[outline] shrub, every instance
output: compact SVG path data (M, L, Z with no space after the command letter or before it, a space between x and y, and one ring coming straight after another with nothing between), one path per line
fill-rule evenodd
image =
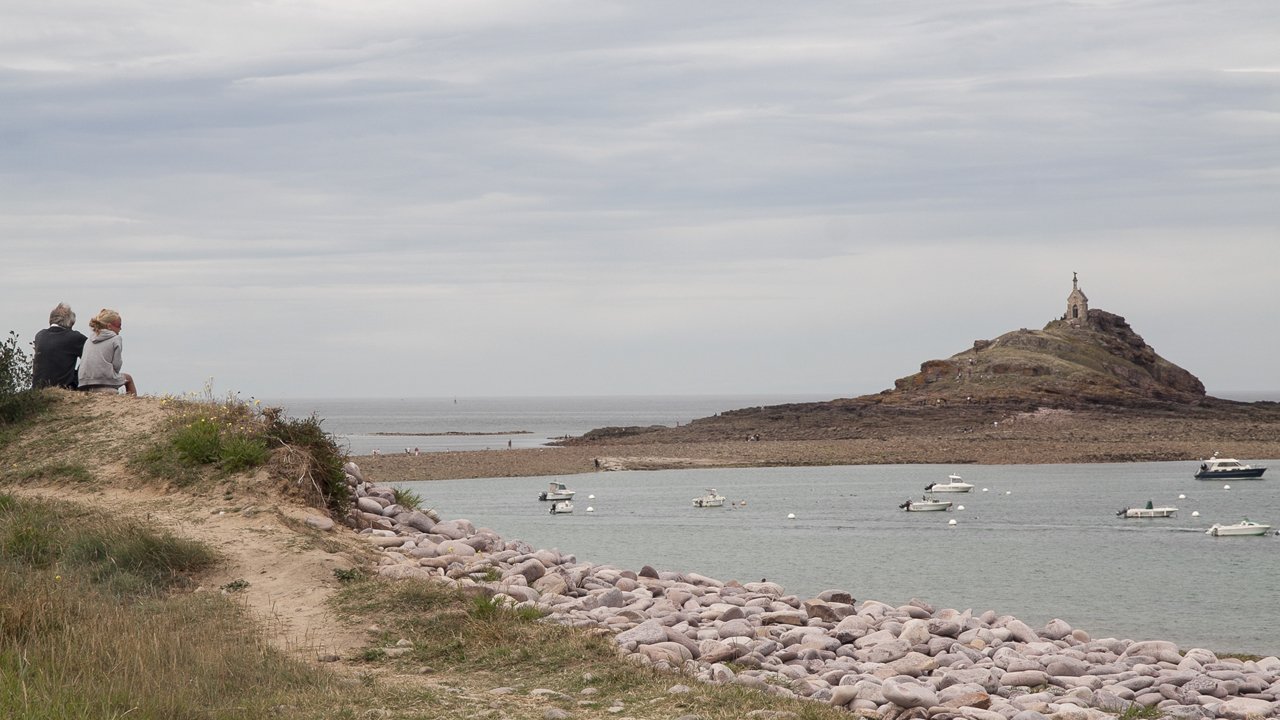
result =
M44 408L47 404L44 394L41 390L31 388L32 378L32 361L19 345L17 333L10 331L8 338L0 344L0 426L19 422Z
M301 419L284 416L279 409L271 408L263 412L269 422L263 436L288 448L292 464L298 467L304 492L308 487L318 496L317 500L335 514L344 514L350 500L343 467L346 461L346 453L342 450L335 437L321 428L321 420L314 415Z

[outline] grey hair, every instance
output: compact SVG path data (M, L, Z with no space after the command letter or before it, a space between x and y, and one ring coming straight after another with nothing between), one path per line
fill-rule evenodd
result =
M50 314L49 321L51 325L57 325L70 330L76 322L76 315L66 303L59 303Z

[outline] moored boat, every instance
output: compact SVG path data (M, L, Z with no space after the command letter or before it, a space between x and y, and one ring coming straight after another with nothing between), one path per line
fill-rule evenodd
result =
M954 474L948 475L948 483L932 483L926 486L925 490L929 492L966 493L973 491L974 485L963 482L961 476Z
M1271 529L1271 525L1257 523L1245 518L1240 523L1229 525L1214 524L1205 534L1217 537L1222 536L1259 536L1268 534Z
M726 497L718 494L715 488L705 488L707 492L706 495L693 499L692 503L693 507L723 507Z
M539 494L538 499L541 501L550 501L571 500L577 491L569 490L565 484L557 481L551 481L549 484L549 489Z
M1243 464L1233 458L1218 458L1216 452L1212 458L1202 462L1194 477L1203 480L1230 479L1260 479L1267 467Z
M934 498L927 498L923 496L920 501L908 500L898 507L908 512L929 512L944 511L952 507L953 503L951 501L941 500Z
M1117 512L1117 516L1127 518L1151 518L1172 517L1176 516L1177 508L1169 506L1154 508L1153 503L1150 499L1144 508L1126 508Z
M569 514L573 512L574 507L569 501L565 501L561 502L553 502L549 510L549 514L555 515L556 514Z

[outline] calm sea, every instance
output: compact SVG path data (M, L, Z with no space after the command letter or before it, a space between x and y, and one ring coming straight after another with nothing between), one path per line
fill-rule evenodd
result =
M1280 654L1280 623L1275 622L1272 601L1280 571L1280 537L1212 538L1203 533L1212 523L1234 523L1244 516L1280 527L1280 460L1259 461L1272 466L1264 481L1194 481L1195 461L1174 463L949 467L920 465L689 470L590 474L564 478L578 492L573 515L551 517L535 498L547 482L537 478L446 481L408 484L448 518L465 517L504 536L577 554L580 559L634 569L645 565L746 581L768 578L807 598L831 587L899 605L916 596L936 605L1013 614L1037 627L1055 616L1096 636L1173 640L1184 648L1199 646L1221 651ZM836 396L762 395L754 396L403 399L274 401L296 415L318 413L327 429L347 437L352 452L463 449L537 446L552 438L610 425L669 425L741 407L831 399ZM905 514L896 506L954 470L978 486L973 493L950 496L964 511ZM1122 520L1114 512L1148 501L1180 508L1176 519ZM711 486L746 506L694 510L690 500ZM437 437L378 437L373 432L507 432L529 434ZM1220 393L1237 400L1276 399L1276 394Z
M674 425L728 410L757 406L829 400L839 395L772 395L690 396L521 397L334 399L273 399L264 402L285 408L291 415L304 416L314 413L325 421L322 427L345 438L353 455L369 455L375 448L385 453L402 452L416 446L421 452L495 449L506 446L509 440L514 448L538 447L557 437L580 435L590 430L608 426ZM478 433L473 435L377 436L372 433Z
M729 469L599 473L562 478L577 492L573 515L550 516L536 496L548 483L539 477L406 483L446 518L464 517L505 537L576 554L582 560L637 570L644 565L743 581L767 578L806 598L833 587L848 590L857 598L901 604L916 596L940 607L1013 614L1036 627L1057 616L1097 637L1172 640L1184 648L1205 647L1217 651L1280 654L1280 628L1273 605L1280 569L1280 537L1213 538L1203 533L1212 523L1235 524L1244 516L1280 528L1280 479L1216 482L1193 480L1196 461L1169 463L951 467L922 465ZM966 509L937 513L905 513L897 506L954 470L976 485L975 492L947 497ZM1122 508L1144 505L1147 500L1180 508L1176 519L1124 520L1114 514ZM696 510L690 501L709 486L746 505ZM1280 460L1271 460L1268 475L1280 475Z

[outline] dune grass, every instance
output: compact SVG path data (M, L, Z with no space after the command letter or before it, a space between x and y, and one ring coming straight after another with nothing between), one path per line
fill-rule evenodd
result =
M0 494L0 718L42 719L135 717L184 719L261 717L280 704L328 707L329 674L273 651L237 604L217 594L173 593L192 584L192 575L217 561L215 552L196 542L161 533L75 505L24 500Z
M518 610L437 583L408 580L393 582L371 579L348 583L332 602L337 615L350 621L376 625L379 631L374 644L351 660L406 673L426 666L462 685L467 695L481 695L498 686L515 688L503 701L517 705L501 712L510 717L541 717L547 707L558 707L581 717L595 717L616 702L626 708L618 715L639 718L670 718L694 713L706 720L738 719L757 709L789 712L804 720L849 720L849 713L817 703L771 696L735 685L706 685L683 673L664 672L620 658L610 634L547 623L533 610ZM423 717L463 717L464 708L454 705ZM668 690L679 683L691 688L687 693L670 694ZM409 647L411 652L395 657L387 652L396 647ZM534 689L548 689L560 694L529 696Z

